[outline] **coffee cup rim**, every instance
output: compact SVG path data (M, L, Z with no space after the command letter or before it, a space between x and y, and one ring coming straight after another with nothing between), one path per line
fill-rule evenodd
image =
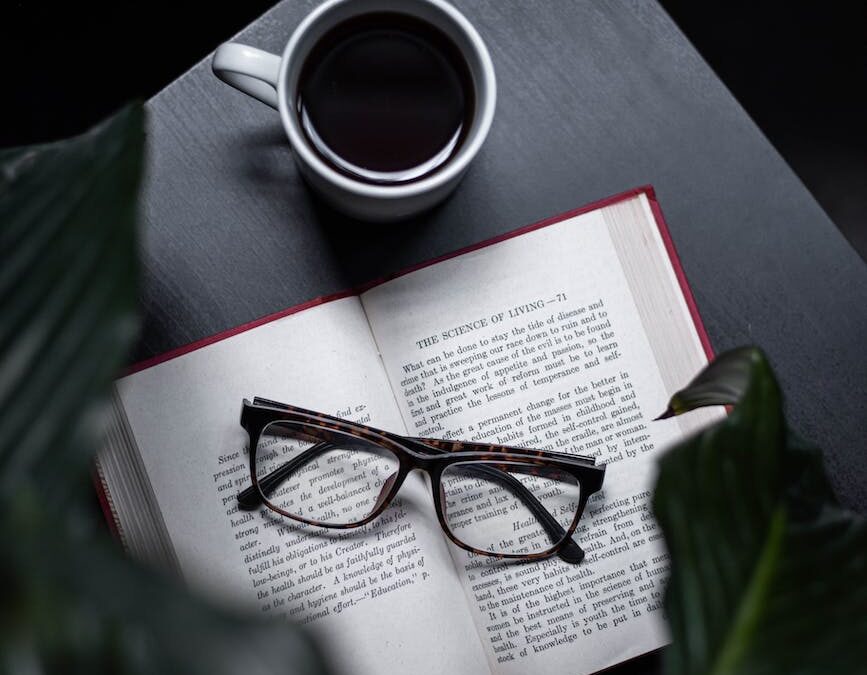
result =
M485 96L481 106L477 104L473 117L473 123L478 123L475 133L465 141L458 153L441 168L424 178L409 183L394 185L378 185L351 178L327 165L318 155L303 135L298 117L290 100L294 99L293 93L286 90L287 72L294 53L308 29L323 16L337 7L356 0L327 0L305 17L292 34L282 54L277 85L279 114L293 151L302 159L304 164L329 183L349 192L366 197L401 199L430 192L450 182L462 174L476 155L484 142L492 124L496 101L496 82L493 64L486 46L478 32L465 16L446 0L416 0L433 6L448 16L467 36L481 67Z

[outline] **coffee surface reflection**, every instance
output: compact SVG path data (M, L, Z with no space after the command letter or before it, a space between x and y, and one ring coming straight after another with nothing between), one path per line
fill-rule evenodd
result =
M474 114L472 79L466 63L454 43L444 33L427 23L398 13L373 13L338 24L321 38L310 53L299 78L297 110L304 133L321 158L334 169L353 178L376 184L406 183L424 178L448 162L460 148Z

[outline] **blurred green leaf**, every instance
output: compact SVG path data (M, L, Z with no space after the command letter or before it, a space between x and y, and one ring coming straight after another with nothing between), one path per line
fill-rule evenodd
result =
M109 388L136 332L135 301L136 263L135 221L143 155L143 110L135 104L84 136L49 145L0 151L0 351L0 540L0 576L0 672L17 673L296 673L323 673L322 661L305 633L285 623L250 619L191 597L185 588L129 561L85 515L91 457L101 442Z
M86 467L100 437L102 406L108 387L136 332L135 303L136 262L134 225L143 151L143 113L140 106L130 106L94 130L78 138L53 144L5 151L0 176L0 251L4 251L0 275L0 418L0 498L7 498L25 482L36 481L45 486L44 497L57 506L66 502L75 483L63 478Z
M281 621L258 619L220 610L190 595L178 582L161 577L123 557L107 540L84 541L69 536L55 517L36 505L19 503L1 519L3 540L16 542L4 555L1 570L6 581L15 581L0 613L0 673L181 673L193 675L269 675L275 673L322 674L322 660L307 634Z
M785 429L780 391L766 358L757 349L743 349L724 354L672 400L678 400L675 410L738 402L728 418L672 448L662 459L653 505L671 555L671 572L666 595L666 607L673 641L665 656L668 674L839 673L864 673L867 660L867 522L838 505L823 469L819 452Z

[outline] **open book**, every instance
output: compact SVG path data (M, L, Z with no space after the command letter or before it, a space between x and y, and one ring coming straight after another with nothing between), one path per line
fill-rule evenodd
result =
M321 636L338 670L348 673L591 673L663 645L668 640L660 601L669 561L648 505L659 450L724 413L712 410L654 423L670 396L706 364L711 351L651 188L641 188L458 252L358 290L315 300L141 364L116 383L115 420L97 466L105 505L124 545L137 558L176 569L190 584L214 597L308 625ZM411 475L390 507L375 521L361 529L327 531L274 516L273 511L239 511L236 495L250 484L246 434L238 423L242 399L256 395L327 413L408 436L482 441L588 455L608 464L603 490L592 497L575 536L588 555L578 566L553 557L537 563L511 564L468 553L450 543L440 529L424 477Z

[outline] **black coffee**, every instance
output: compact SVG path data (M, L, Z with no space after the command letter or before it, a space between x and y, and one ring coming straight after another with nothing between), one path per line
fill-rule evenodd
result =
M404 183L425 177L446 163L460 148L473 114L472 80L467 65L454 43L442 32L425 22L398 13L375 13L352 19L338 25L322 37L310 53L300 75L298 94L298 113L307 138L327 163L344 174L372 183Z

